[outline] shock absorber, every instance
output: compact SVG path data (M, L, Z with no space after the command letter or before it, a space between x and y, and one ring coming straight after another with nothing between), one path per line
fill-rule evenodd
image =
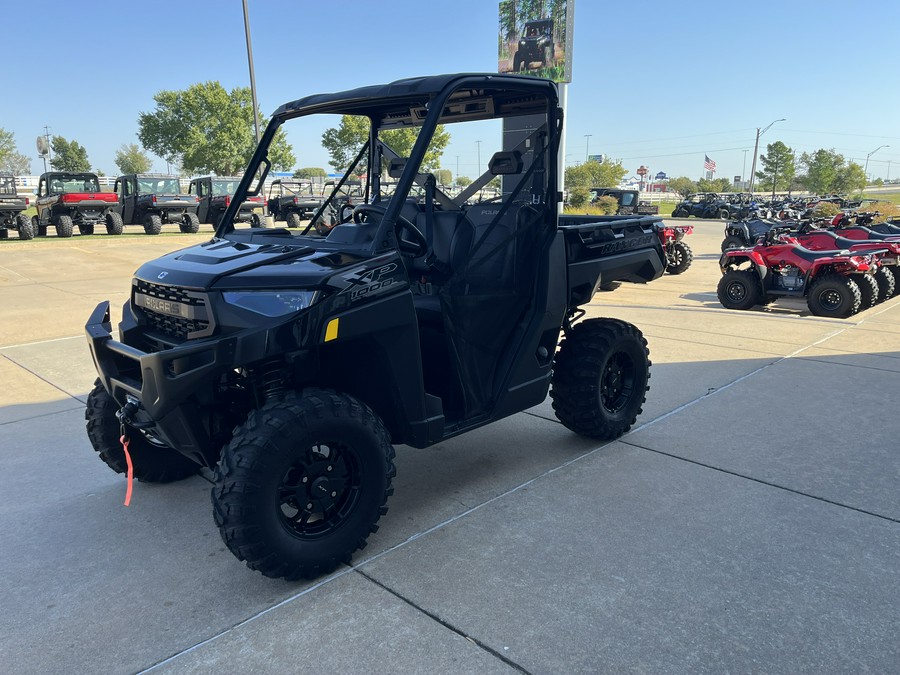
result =
M273 359L262 363L254 369L254 378L257 391L262 401L283 395L287 389L285 362L277 359Z

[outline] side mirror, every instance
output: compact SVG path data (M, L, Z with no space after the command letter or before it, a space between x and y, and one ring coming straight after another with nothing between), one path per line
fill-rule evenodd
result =
M388 177L395 179L399 179L406 165L407 159L398 157L390 159L388 170Z
M492 175L510 175L522 173L523 168L523 161L520 151L499 151L494 154L489 162L489 169Z

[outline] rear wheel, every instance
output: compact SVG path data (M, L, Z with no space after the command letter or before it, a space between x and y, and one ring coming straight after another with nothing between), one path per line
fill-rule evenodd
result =
M105 223L107 234L112 235L120 235L123 233L124 225L121 215L117 212L111 211L105 215Z
M684 241L678 241L672 244L672 250L668 258L668 263L666 269L667 273L675 275L682 274L692 265L693 255L691 248Z
M727 235L723 241L721 245L721 250L724 252L731 249L737 248L741 248L746 246L746 244L742 238L735 235Z
M717 295L720 302L726 309L748 310L762 302L762 293L757 273L752 270L729 270L721 278L717 287Z
M263 220L259 213L253 212L250 216L250 222L253 228L263 227Z
M859 311L861 300L860 290L856 283L848 277L835 274L830 274L822 277L814 282L810 288L807 300L808 306L812 314L819 316L838 318L846 318Z
M66 215L61 215L57 217L57 221L55 225L57 236L63 238L71 237L73 234L73 222L70 216Z
M223 451L211 493L215 520L224 541L234 555L266 576L290 579L318 577L349 561L355 551L365 546L368 535L377 530L377 521L387 511L386 500L393 493L394 453L387 430L377 416L364 404L350 396L329 390L309 389L300 394L288 393L283 400L270 400L260 409L252 412Z
M684 210L678 207L677 207L673 210L672 215L673 218L678 218L685 217L686 214Z
M550 394L555 415L566 427L578 434L594 438L607 439L617 438L629 430L640 413L649 387L650 369L649 351L642 333L633 325L619 320L603 318L583 321L570 329L562 342L554 360Z
M161 218L157 215L149 214L144 217L143 226L146 234L151 235L157 235L161 233L162 225Z
M120 440L120 426L115 414L119 407L115 401L107 392L98 379L88 397L85 415L88 438L101 460L117 473L127 473L127 461ZM143 482L162 483L180 480L196 474L199 468L197 464L168 446L153 443L139 432L130 430L129 453L132 460L134 477Z
M180 231L183 233L198 233L200 225L198 216L194 213L186 213L182 216L182 220L179 225Z
M878 285L878 302L883 302L893 297L896 292L896 281L895 276L891 269L885 266L880 266L876 272L875 279Z
M20 213L16 218L17 227L19 239L24 240L31 240L34 236L34 230L32 220Z
M727 220L731 218L730 213L728 209L722 209L719 211L719 215L720 219Z

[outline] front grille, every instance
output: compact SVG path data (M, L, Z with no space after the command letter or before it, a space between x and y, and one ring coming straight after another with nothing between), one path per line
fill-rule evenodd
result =
M167 336L179 339L190 339L208 336L213 332L215 325L210 314L206 294L175 287L151 283L135 279L133 285L132 304L138 314L144 318L147 324L155 330Z

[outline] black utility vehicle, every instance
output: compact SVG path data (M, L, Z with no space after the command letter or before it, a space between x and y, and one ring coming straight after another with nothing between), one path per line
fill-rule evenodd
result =
M559 216L558 153L562 118L554 82L518 75L462 74L419 78L302 98L277 109L212 240L150 261L137 270L115 341L107 301L96 307L85 328L99 376L86 410L88 436L99 455L115 471L127 470L120 434L127 437L134 475L143 481L170 481L189 476L203 466L214 470L213 517L229 549L252 568L272 577L315 577L347 562L375 528L392 492L394 444L427 447L536 405L550 393L556 415L571 431L594 438L613 439L630 429L645 402L650 366L646 341L635 326L614 318L584 318L586 305L602 281L649 281L663 274L665 259L653 217ZM258 195L270 166L267 152L278 128L297 117L319 114L359 116L371 125L368 139L318 212L325 210L352 174L365 175L364 201L355 206L351 223L338 224L325 238L283 228L237 227L234 219L248 195ZM468 125L495 147L486 172L454 198L438 190L434 177L420 168L437 124ZM388 129L420 127L409 157L400 157L381 138ZM525 115L534 126L505 147L496 120ZM467 202L497 175L502 179L502 198L473 204ZM381 191L382 166L397 183L389 196ZM425 191L421 201L407 199L414 187Z
M198 199L197 215L200 223L211 224L216 228L230 205L236 190L242 179L237 177L206 176L190 180L189 193ZM234 217L237 222L248 222L257 227L261 226L263 222L261 214L258 210L264 207L263 197L257 194L244 200Z
M289 228L295 228L300 227L302 221L310 218L318 209L324 200L324 195L317 193L312 182L304 180L295 180L277 179L270 184L266 202L268 212L276 222L284 220Z
M592 188L590 192L591 196L591 203L593 203L602 196L609 196L615 198L618 204L617 215L630 215L634 214L649 215L654 215L658 214L658 206L639 199L639 191L635 190L612 188Z
M32 218L33 231L39 236L45 236L49 226L54 226L58 237L72 237L73 228L77 225L82 235L92 235L96 224L105 224L108 234L119 235L123 229L123 221L117 209L118 203L117 195L112 192L101 192L97 175L89 172L48 172L40 176L35 206L38 214Z
M198 201L196 196L181 194L180 182L177 176L162 174L132 174L118 177L113 188L118 196L119 208L124 224L141 224L148 235L160 234L163 223L177 223L182 233L198 233L200 222L197 215Z
M9 229L17 230L20 239L29 240L33 238L34 232L31 221L23 212L30 206L28 197L18 195L14 176L9 173L0 173L0 239L7 239Z
M526 22L513 59L513 70L518 71L531 69L531 64L537 62L543 67L551 65L555 59L555 47L553 37L553 20L549 18Z
M726 201L716 193L700 193L691 196L685 199L675 207L671 217L688 217L693 216L703 218L719 218L728 219L729 213Z

